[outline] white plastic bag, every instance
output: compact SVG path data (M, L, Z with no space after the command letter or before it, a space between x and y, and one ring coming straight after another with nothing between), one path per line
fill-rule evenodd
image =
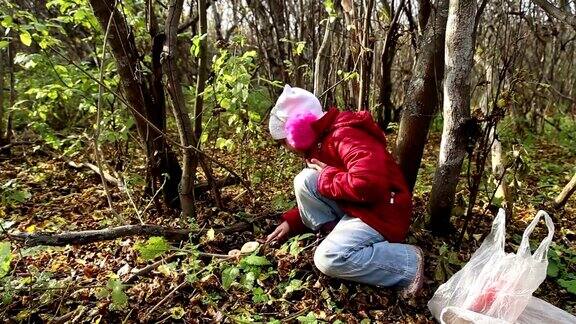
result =
M505 212L501 208L493 223L491 231L480 247L472 256L468 263L445 283L439 287L429 302L428 306L434 317L441 321L446 317L446 323L502 323L506 322L513 323L517 320L531 300L532 294L546 277L548 248L552 240L554 226L551 219L545 211L539 211L524 233L517 253L508 253L504 252L505 234ZM543 216L549 232L532 256L530 249L529 237L539 221ZM459 317L462 321L451 320Z
M576 317L536 297L531 297L530 301L518 319L514 324L572 324L576 323ZM443 309L440 319L441 324L510 324L508 322L471 311L466 309L451 306Z
M518 324L539 324L543 323L550 324L572 324L576 323L576 316L573 315L546 302L536 297L532 297L529 303L516 322Z

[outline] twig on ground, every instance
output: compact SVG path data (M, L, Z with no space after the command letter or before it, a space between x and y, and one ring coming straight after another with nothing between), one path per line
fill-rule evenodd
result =
M305 313L311 308L307 307L303 309L281 320L283 321L280 322L287 323L293 320L298 318L300 316L305 314Z
M59 302L57 307L54 313L54 315L58 314L58 310L59 311L63 301L65 297L66 295L67 297L67 293L71 285L70 283L69 283L66 288L66 289L62 295Z
M75 309L61 316L53 318L51 321L48 322L51 324L56 324L65 323L71 320L74 315L78 310L79 309Z
M153 270L157 268L164 263L167 263L180 256L176 254L172 254L145 267L141 269L134 272L131 277L129 277L125 282L124 280L124 284L130 284L134 282L140 276L146 275L147 274Z
M184 277L184 279L182 283L181 283L176 287L161 300L146 314L145 318L149 318L157 308L163 304L165 302L175 293L183 286L187 283L188 283ZM195 292L195 289L192 293L193 296Z

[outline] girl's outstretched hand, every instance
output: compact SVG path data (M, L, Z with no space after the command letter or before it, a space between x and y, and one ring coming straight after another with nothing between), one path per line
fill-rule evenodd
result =
M316 170L320 172L321 171L327 166L326 164L314 158L310 160L306 160L307 164L308 167Z
M265 241L264 242L264 243L268 243L281 241L286 237L290 230L290 229L289 225L287 221L283 221L274 231L267 236Z

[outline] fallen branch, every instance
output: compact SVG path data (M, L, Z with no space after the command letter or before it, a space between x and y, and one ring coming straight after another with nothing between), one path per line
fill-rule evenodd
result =
M102 174L104 180L112 184L117 186L119 189L124 190L124 186L121 181L117 179L107 172L105 171L101 172L100 168L99 168L95 165L91 163L86 162L78 164L72 161L68 161L67 164L72 167L78 169L84 167L88 168L94 172L99 175Z
M223 179L218 179L215 184L217 188L223 188L229 186L240 184L241 182L239 178L229 176ZM100 174L100 170L97 166L93 164L88 162L80 163L76 163L72 161L68 161L67 164L72 167L77 169L84 168L82 167L88 168L97 174ZM124 184L106 171L104 171L103 174L106 181L112 184L117 186L119 189L124 190ZM197 196L211 189L210 183L206 182L198 184L194 187L194 195Z
M557 210L558 209L562 208L567 202L571 196L576 190L576 173L575 173L568 184L564 187L560 194L555 198L554 202L554 206Z
M43 142L41 141L18 141L16 142L12 142L0 147L0 151L2 151L10 148L15 146L24 145L37 144Z
M240 184L240 180L238 178L234 177L227 177L223 179L219 179L215 180L215 187L219 188L223 188L234 185ZM211 187L210 183L206 182L202 182L204 183L197 184L194 188L194 192L195 196L198 196L203 193L208 191L212 188Z
M149 236L162 236L169 240L178 241L188 240L190 235L195 236L201 235L206 231L192 231L188 229L174 228L166 227L155 225L125 225L123 226L97 230L76 231L60 233L40 232L30 234L28 233L5 234L10 238L21 241L27 246L47 245L52 246L79 245L102 241L113 240L117 238L136 235L148 237ZM241 223L220 229L215 229L216 233L228 234L234 232L246 230L251 228L251 223L260 217L253 219L250 223Z

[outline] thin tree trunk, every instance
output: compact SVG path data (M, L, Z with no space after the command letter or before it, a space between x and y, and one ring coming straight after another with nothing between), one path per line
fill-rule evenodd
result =
M450 227L449 221L454 202L456 187L458 183L463 160L466 154L466 131L465 126L470 117L470 75L473 63L473 54L474 50L473 41L474 22L476 10L476 0L450 0L446 31L445 56L446 78L444 82L444 103L443 107L444 125L439 156L438 167L435 174L430 201L430 228L437 233L446 232Z
M318 98L324 91L326 86L326 82L329 76L325 72L328 64L329 59L330 45L330 41L333 27L329 17L326 21L326 25L324 34L322 42L319 50L315 59L314 82L313 92Z
M428 24L419 43L419 52L413 70L413 74L409 84L401 119L397 141L397 153L400 166L411 190L414 188L431 122L437 111L438 99L438 89L444 74L444 40L448 7L448 0L437 0L436 9L428 20Z
M360 50L360 73L359 80L360 78L358 100L358 109L363 110L369 109L369 90L371 70L371 60L373 55L369 48L370 28L371 24L370 23L374 4L374 0L367 0L367 4L364 11L364 17L362 33L362 47Z
M423 34L428 22L431 12L431 6L432 8L431 0L419 0L418 3L419 3L418 18L418 30L420 35L422 35Z
M5 112L4 105L4 90L5 84L4 86L5 66L5 56L4 52L0 49L0 146L6 145L3 143L4 131L5 127L4 122L4 110ZM3 29L0 29L0 33L4 34L3 33Z
M14 61L15 55L15 50L14 41L10 40L8 47L8 65L9 87L9 98L8 107L13 107L15 103L16 99L15 80ZM4 134L0 133L0 141L3 146L9 145L12 140L12 114L11 110L8 111L6 127ZM3 153L10 154L10 147ZM14 32L9 33L13 36Z
M341 4L343 9L344 20L345 26L355 26L347 31L346 34L347 47L346 45L347 52L345 56L345 66L344 70L348 72L357 72L357 65L360 53L359 39L358 34L360 27L356 20L356 12L353 0L342 0ZM346 82L347 84L348 91L345 96L345 105L347 109L353 107L358 104L359 94L359 81L357 77ZM358 110L360 107L356 107Z
M172 101L172 108L179 134L180 140L180 144L185 147L196 146L195 138L190 118L187 111L177 66L177 30L182 10L184 0L171 0L165 25L166 42L164 46L164 69L168 79L167 85ZM182 211L185 218L190 217L195 217L194 194L193 190L196 170L197 160L195 155L191 149L187 148L182 148L182 176L179 188L179 194Z
M194 114L195 118L194 123L194 140L198 148L200 148L200 140L202 133L203 108L205 84L207 77L207 70L208 66L207 57L207 41L208 33L206 0L198 0L199 31L201 35L207 35L204 39L200 41L200 45L197 82L196 93L196 97L194 109ZM202 156L195 154L192 166L192 170L196 170L199 161L209 183L210 183L214 199L218 208L223 209L223 205L220 197L220 193L214 178L209 164L204 160Z
M380 86L380 90L378 99L378 103L376 107L376 119L381 129L386 130L392 118L392 111L395 109L391 99L392 91L392 66L396 52L396 48L398 36L399 20L401 14L404 8L404 0L401 0L398 9L395 13L390 25L384 41L381 57L381 70L382 80Z
M491 127L487 143L492 143L491 148L491 163L492 173L494 177L494 184L498 186L496 190L495 198L502 201L504 206L507 211L507 215L511 216L511 206L511 199L507 181L504 177L505 174L506 158L502 151L502 144L496 133L496 127ZM492 94L497 94L497 91L493 91L497 88L498 79L493 71L492 65L484 59L480 59L480 63L483 67L485 71L485 76L487 83L485 92L482 95L479 105L485 116L489 116L490 112L490 107L495 107L493 101L497 99L490 100Z
M163 174L169 175L163 188L163 193L165 204L172 207L178 207L178 186L181 176L181 169L175 155L167 145L166 139L147 123L151 123L161 131L165 131L166 127L165 99L161 82L162 74L160 64L161 45L164 36L153 36L152 57L152 72L148 77L149 87L145 83L146 78L141 74L140 55L136 47L134 36L121 13L113 7L115 0L90 0L90 3L102 29L105 30L111 16L110 36L107 40L116 61L117 71L119 75L123 92L129 105L138 113L133 113L140 138L145 143L147 163L148 193L153 194L157 185L164 182ZM156 20L153 16L153 11L149 10L150 22L149 30L153 35L155 28L152 24Z
M562 208L567 202L571 196L576 190L576 173L575 173L569 183L564 187L562 191L555 199L554 203L554 207L558 209Z
M214 28L216 36L218 42L222 42L224 41L224 37L222 33L221 21L221 17L216 5L212 5L212 11L214 19ZM201 30L199 34L204 34Z

